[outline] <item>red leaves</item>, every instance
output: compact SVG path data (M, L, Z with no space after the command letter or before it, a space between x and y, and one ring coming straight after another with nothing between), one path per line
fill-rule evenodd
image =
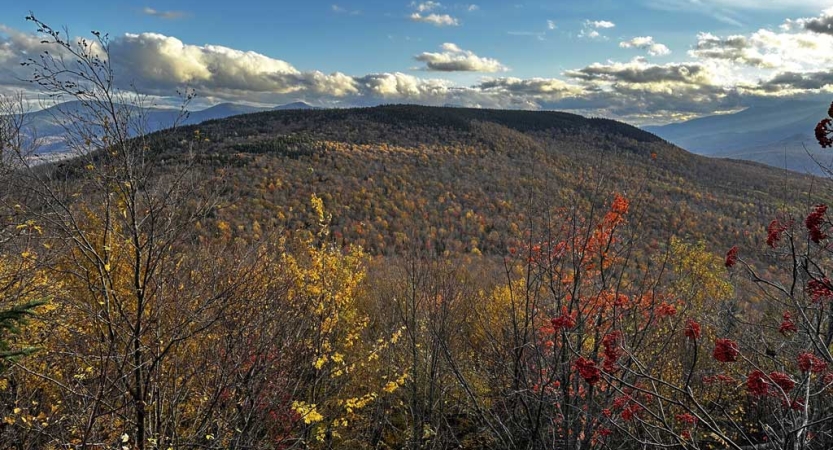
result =
M558 317L550 319L555 333L559 331L563 328L564 329L573 329L576 325L576 316L575 312L572 314L568 314L565 306L562 310L562 315Z
M668 317L676 315L677 311L674 306L663 301L656 309L657 316L660 318Z
M695 425L698 421L697 417L689 413L684 413L682 414L678 414L675 416L677 421L681 423L681 424L690 425Z
M600 371L596 366L594 361L580 356L573 365L579 374L588 384L593 385L601 380L601 375Z
M691 319L687 319L684 331L685 336L690 339L694 340L698 339L701 335L701 328L700 324L695 321Z
M725 261L725 265L728 269L732 267L737 263L738 255L738 247L735 245L727 252Z
M833 119L833 102L827 112L828 118L823 119L815 126L815 136L820 146L823 148L833 147L833 141L830 137L833 133Z
M739 348L737 343L729 339L716 339L713 354L714 359L721 362L736 362L739 354Z
M805 220L805 225L809 232L809 237L811 241L818 244L822 240L827 238L829 236L820 228L824 224L827 205L823 204L815 205L814 211L809 214Z
M805 401L804 397L799 397L797 398L791 402L790 407L793 410L799 411L804 409L806 405L806 401Z
M833 139L830 138L830 135L833 134L833 121L829 118L825 118L818 123L815 128L815 136L820 146L823 148L833 147Z
M777 243L781 240L783 232L787 230L788 226L789 225L780 223L778 219L773 219L770 223L767 228L767 238L766 242L769 247L774 248L776 247Z
M827 368L827 363L813 354L807 352L803 352L798 356L797 360L799 368L802 372L806 372L819 373L824 372Z
M606 373L615 373L619 368L617 364L617 361L623 352L619 347L619 341L622 335L620 331L616 331L605 335L602 341L602 344L604 348L604 357L603 368Z
M784 393L789 393L795 386L795 381L788 375L784 373L775 371L770 373L769 377L772 382L779 386Z
M785 311L783 314L783 319L781 324L779 328L779 333L786 336L788 333L797 332L798 330L797 326L792 320L791 315L789 311Z
M637 403L632 403L623 409L620 415L623 420L628 421L633 420L641 410L643 408Z
M768 391L768 383L766 380L766 376L761 370L755 370L749 374L747 380L747 389L751 395L756 396L762 396L767 395Z
M833 297L833 290L830 289L831 283L827 277L825 277L820 280L813 279L808 282L806 290L810 296L813 303L818 303L831 300Z

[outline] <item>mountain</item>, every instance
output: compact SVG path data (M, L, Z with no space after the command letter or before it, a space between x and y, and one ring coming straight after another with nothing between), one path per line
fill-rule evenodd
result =
M217 210L213 220L226 222L233 236L245 240L271 229L301 229L316 224L308 199L314 194L322 198L333 219L333 234L340 243L361 245L374 255L402 254L418 246L442 252L502 254L527 240L526 230L541 232L552 209L576 205L586 208L592 201L603 201L617 191L631 199L639 212L632 220L639 238L648 249L675 235L707 242L711 250L723 252L729 242L758 249L765 225L787 205L802 206L831 190L806 177L752 162L709 158L692 154L648 132L623 123L556 112L513 111L392 105L372 108L268 111L203 122L198 129L208 140L195 152L201 177L224 189L228 206ZM188 153L184 144L197 128L188 126L159 134L155 157L165 160L165 167L172 167ZM217 227L204 224L205 234L216 233Z
M25 132L30 135L38 138L40 145L38 149L38 154L43 156L48 155L52 158L62 158L61 153L66 152L66 145L61 137L65 131L60 118L78 114L84 115L85 111L80 102L67 102L27 114L26 121L27 126ZM237 115L266 111L271 108L258 107L229 103L223 103L201 110L191 111L185 118L180 118L180 111L176 109L154 108L143 108L143 114L147 131L151 132L170 127L179 121L180 125L189 125Z
M257 107L245 105L229 103L222 103L203 110L192 112L189 116L185 123L190 124L196 124L208 120L218 119L238 115L266 111L270 108L262 107Z
M795 171L818 174L825 173L816 161L829 163L828 152L822 151L815 143L813 132L815 125L825 114L829 106L829 102L785 100L777 102L754 105L737 113L705 117L663 126L649 126L644 129L692 152L713 157L745 159Z
M277 106L272 109L277 110L301 110L316 109L320 109L302 101L301 101L291 103Z

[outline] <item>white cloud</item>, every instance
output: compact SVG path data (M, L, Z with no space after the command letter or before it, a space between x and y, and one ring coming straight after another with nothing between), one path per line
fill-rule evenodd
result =
M578 36L582 38L597 40L607 40L608 38L600 33L598 30L603 29L610 29L616 27L613 22L603 20L597 21L585 20L583 23L582 29Z
M766 70L801 72L811 72L826 68L833 64L833 55L827 49L833 48L833 35L819 34L806 31L796 32L777 32L765 29L761 29L749 35L734 35L720 37L707 33L698 34L696 47L689 51L689 55L698 59L720 61ZM760 72L760 76L766 75L766 72Z
M145 7L142 11L143 14L160 18L170 20L179 19L184 17L188 14L182 11L160 11L149 7Z
M620 42L619 46L622 48L632 48L645 50L650 56L664 56L670 54L671 50L663 44L655 42L651 36L645 36L643 37L636 37L630 40Z
M154 33L128 34L111 41L111 57L121 79L133 81L136 86L152 93L168 92L180 86L188 85L202 92L222 91L229 95L244 96L248 93L263 93L284 94L303 91L339 97L357 92L352 78L340 73L327 75L317 71L301 72L287 62L249 51L243 51L215 45L198 46L186 44L176 38Z
M612 22L608 21L601 20L603 21L587 21L586 23L590 26L597 29L602 28L606 29L609 28L614 28L615 26L616 25Z
M441 46L442 52L438 53L425 52L415 56L415 60L426 63L425 69L433 71L456 72L460 71L483 72L497 72L509 70L496 59L481 57L468 50L464 50L452 43L445 43Z
M343 7L337 4L332 4L331 9L334 13L338 14L357 15L361 14L361 10L354 10Z
M472 12L476 11L480 9L479 5L475 4L471 4L466 7L466 9L467 11Z
M790 31L796 29L804 29L815 33L833 35L833 7L825 10L819 16L810 18L802 18L794 20L788 20L780 27L785 31Z
M415 2L411 2L410 6L415 9L419 12L429 12L439 8L443 5L440 3L432 1L427 1L419 3Z
M547 29L550 30L554 30L557 28L556 23L552 20L547 20Z
M447 14L442 14L442 15L433 13L426 15L422 15L417 12L410 15L410 19L414 21L428 23L438 27L447 26L459 26L459 21L455 18Z

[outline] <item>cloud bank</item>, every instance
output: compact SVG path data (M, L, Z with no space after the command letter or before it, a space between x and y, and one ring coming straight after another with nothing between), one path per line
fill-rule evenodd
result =
M500 76L508 68L495 58L484 57L452 43L445 43L435 52L424 52L411 57L420 63L419 72L396 71L356 74L297 69L291 62L265 54L217 45L194 45L168 35L156 33L126 34L112 38L109 56L122 88L134 87L149 95L166 96L189 86L201 97L219 101L277 104L300 100L323 106L357 106L396 102L495 108L556 109L620 119L636 123L660 123L743 107L767 99L789 97L815 97L833 93L833 38L824 21L830 18L828 11L816 16L787 21L780 28L759 30L743 34L716 35L705 32L693 37L691 50L681 56L684 60L658 64L639 57L626 61L603 61L545 76L527 78ZM57 50L42 43L39 36L0 25L0 91L32 88L24 80L32 75L18 62L47 50L53 53ZM641 50L652 56L666 56L670 50L647 35L620 42L619 47ZM441 76L455 72L491 74L474 82L460 85ZM426 2L412 5L416 14L429 15L443 7L437 2ZM614 23L603 21L585 21L582 26L595 31L613 29Z

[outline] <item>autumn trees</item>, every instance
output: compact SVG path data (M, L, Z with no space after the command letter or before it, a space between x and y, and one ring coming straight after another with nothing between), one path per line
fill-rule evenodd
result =
M556 118L569 131L587 124L574 118L465 111L458 117L406 107L367 111L365 144L340 139L352 126L311 134L232 138L217 123L148 134L144 114L148 98L129 93L116 81L104 34L77 41L30 16L50 53L27 62L34 83L56 99L72 99L53 118L63 126L71 159L50 164L32 158L17 102L0 104L0 171L0 353L9 369L0 373L0 448L275 449L306 448L499 448L522 449L577 448L826 448L830 445L833 321L829 241L833 224L823 203L784 211L759 231L760 254L752 259L754 237L724 245L733 248L726 257L710 252L709 237L672 236L658 241L653 225L685 230L695 214L681 206L669 217L652 217L650 183L622 187L615 167L607 172L550 152L550 146L566 145L566 134L541 137ZM610 139L609 146L627 141L626 158L661 174L675 196L684 193L663 157L644 150L656 144L637 132L609 122L594 121L606 131L625 133L628 140ZM443 129L443 138L462 131L484 139L473 143L407 142L419 136L394 136L390 144L370 142L386 133L394 112ZM414 180L408 175L440 161L450 180L477 169L489 170L486 186ZM544 161L577 170L574 184L551 183L533 170ZM321 192L308 192L329 175L315 171L325 164L349 182ZM350 221L332 214L332 203L371 213L368 221ZM494 187L501 174L517 178L512 197ZM361 179L345 165L363 158L373 169ZM488 159L487 146L501 157L473 167L466 158ZM217 152L216 137L229 140L233 153ZM817 128L822 146L828 143L829 121ZM250 223L243 205L263 207ZM281 175L281 167L299 168L293 177ZM266 196L293 188L294 197ZM490 203L477 200L480 190L488 193ZM268 209L278 199L287 199L280 209ZM243 122L266 130L268 123Z

